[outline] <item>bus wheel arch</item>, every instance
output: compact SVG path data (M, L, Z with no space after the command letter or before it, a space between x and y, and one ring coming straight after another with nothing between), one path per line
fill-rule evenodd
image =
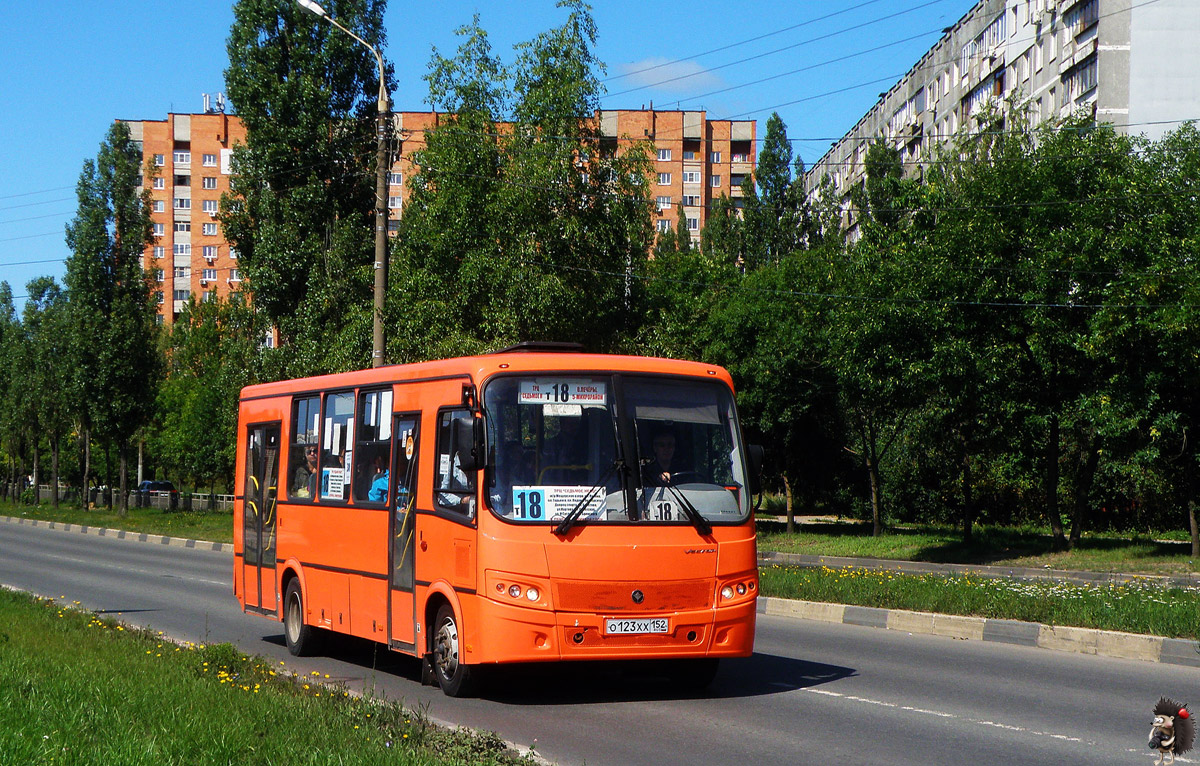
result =
M437 684L447 696L455 697L468 696L474 692L478 669L462 661L465 639L462 619L462 611L457 602L446 593L433 592L425 604L426 650L424 665L432 682Z

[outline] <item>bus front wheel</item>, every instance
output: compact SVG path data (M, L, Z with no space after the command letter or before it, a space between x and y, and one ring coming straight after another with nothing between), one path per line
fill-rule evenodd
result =
M442 690L447 696L454 697L466 696L472 692L474 679L472 669L461 662L461 632L453 608L448 604L442 604L437 613L433 635L432 660L433 672Z
M293 579L289 583L285 592L284 603L284 618L285 638L288 650L293 656L308 656L315 653L319 639L316 628L305 623L304 619L303 598L301 588L297 579Z

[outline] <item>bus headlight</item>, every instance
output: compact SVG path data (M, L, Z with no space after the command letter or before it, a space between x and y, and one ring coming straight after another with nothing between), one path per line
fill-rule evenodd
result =
M514 584L509 587L508 591L509 595L513 598L520 598L522 594L522 588L518 585Z
M529 601L534 602L538 601L540 594L537 588L530 586L526 591L526 596Z
M732 599L734 595L734 590L731 586L727 585L721 588L721 596L725 599Z

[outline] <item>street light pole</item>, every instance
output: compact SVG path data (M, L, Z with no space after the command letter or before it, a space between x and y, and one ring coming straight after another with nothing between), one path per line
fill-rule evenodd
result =
M390 113L389 97L387 93L383 58L378 50L331 17L320 5L312 0L297 0L298 4L307 11L325 20L369 49L376 58L379 75L376 134L377 146L376 159L375 240L372 366L381 367L385 362L384 313L388 271L388 239L387 130Z

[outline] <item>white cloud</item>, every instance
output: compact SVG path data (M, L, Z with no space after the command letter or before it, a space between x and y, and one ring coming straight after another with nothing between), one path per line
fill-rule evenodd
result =
M672 61L659 57L652 57L619 66L623 76L622 82L610 84L609 91L614 92L636 88L653 87L658 91L682 95L692 94L723 87L726 81L694 61Z

